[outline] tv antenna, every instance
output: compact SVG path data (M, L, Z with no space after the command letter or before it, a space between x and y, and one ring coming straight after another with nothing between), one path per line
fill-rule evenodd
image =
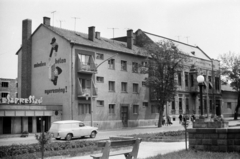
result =
M180 40L180 36L176 36L178 37L178 42Z
M59 20L60 24L60 29L61 27L62 22L66 22L62 20Z
M187 42L188 45L188 38L190 37L186 36Z
M81 18L78 17L71 17L74 18L74 31L76 31L76 20Z
M109 28L107 29L112 29L113 31L113 39L114 37L114 30L119 28Z
M53 14L53 27L54 25L54 13L57 11L52 11L51 14Z

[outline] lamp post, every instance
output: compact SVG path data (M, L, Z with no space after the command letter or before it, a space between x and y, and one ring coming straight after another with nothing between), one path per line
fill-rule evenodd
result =
M200 91L200 106L201 112L200 119L203 119L203 101L202 98L203 100L202 95L203 97L202 92L202 88L204 80L204 76L200 75L197 77L197 81L199 85Z

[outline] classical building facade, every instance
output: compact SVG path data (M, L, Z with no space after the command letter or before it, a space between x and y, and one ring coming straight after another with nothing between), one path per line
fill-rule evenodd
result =
M22 47L17 51L18 59L18 92L19 98L29 98L33 96L42 102L28 103L26 108L21 102L18 106L19 111L13 110L11 115L4 113L3 119L7 115L15 119L21 118L22 124L18 130L30 130L37 133L39 121L42 117L47 124L44 130L47 130L52 122L59 120L67 120L71 119L84 121L86 124L96 126L101 129L114 128L149 125L155 124L158 119L158 113L155 104L144 81L148 74L142 74L139 67L145 60L144 50L142 46L146 40L153 42L156 40L151 37L159 37L140 30L135 31L128 30L126 36L113 39L107 39L100 36L100 32L96 32L94 27L90 27L87 34L50 26L50 18L44 17L42 23L32 34L31 27L31 20L27 19L23 21L23 34ZM199 96L196 80L197 74L203 74L206 78L204 93L204 106L206 115L215 112L215 105L219 104L221 99L220 92L220 86L217 82L219 77L219 62L215 60L210 59L200 48L175 41L180 46L182 46L183 51L187 52L191 60L186 66L186 70L178 74L179 88L174 101L167 104L167 113L175 119L180 113L199 114ZM13 108L16 104L9 103ZM11 124L17 124L15 120ZM10 110L2 110L5 112Z

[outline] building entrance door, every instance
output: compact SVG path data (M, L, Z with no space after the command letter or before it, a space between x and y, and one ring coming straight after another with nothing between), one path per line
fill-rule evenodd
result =
M11 117L3 117L3 134L11 134Z
M221 115L221 109L220 100L216 100L216 115L219 116Z
M122 122L124 127L128 127L128 106L122 106L121 108L121 112Z
M43 117L39 117L35 118L38 120L36 120L37 124L36 122L37 128L37 132L41 132L42 130L42 119L45 125L44 128L44 132L47 132L49 130L50 126L50 117L46 116Z

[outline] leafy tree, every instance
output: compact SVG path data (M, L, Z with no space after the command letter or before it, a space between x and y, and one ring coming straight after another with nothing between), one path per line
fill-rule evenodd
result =
M162 127L162 123L163 115L164 105L166 105L168 101L172 101L176 93L177 89L177 85L176 74L183 70L184 69L184 65L183 64L187 61L187 57L186 54L182 53L173 42L169 41L160 41L162 42L150 43L146 44L144 47L147 51L147 57L144 69L143 68L141 72L148 73L148 77L144 80L146 80L146 86L150 88L151 99L154 99L156 102L159 114L158 127Z
M240 55L237 55L233 53L229 52L230 53L225 53L219 56L221 68L221 74L226 78L224 82L225 83L231 82L230 85L238 94L238 100L237 105L235 109L234 115L234 119L237 120L238 116L238 112L240 105Z

